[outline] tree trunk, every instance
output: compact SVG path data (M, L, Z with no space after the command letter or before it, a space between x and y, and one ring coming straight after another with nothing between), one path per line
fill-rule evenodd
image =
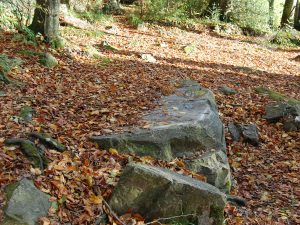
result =
M34 17L32 23L29 27L32 30L36 33L40 33L46 37L49 40L57 38L59 35L59 14L60 0L37 0L37 5L34 13Z
M281 23L281 27L283 27L289 24L289 20L292 14L294 2L294 0L285 0L285 2L282 16Z
M104 5L103 10L105 13L116 14L121 14L122 10L121 11L120 0L107 0L105 4Z
M269 24L270 28L274 28L274 4L275 0L269 0Z
M300 30L300 1L298 0L297 1L295 10L294 21L294 27L296 30Z

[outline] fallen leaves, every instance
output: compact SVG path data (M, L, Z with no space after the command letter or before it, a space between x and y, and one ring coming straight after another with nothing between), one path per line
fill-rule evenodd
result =
M177 80L186 78L198 80L202 86L210 88L214 92L222 118L225 124L232 121L244 123L256 123L260 129L262 144L257 148L240 142L233 143L229 136L226 136L228 153L233 175L237 184L232 193L248 199L249 208L226 207L227 223L232 225L245 224L300 224L299 212L300 180L299 132L282 133L282 124L268 124L262 117L265 105L271 101L266 95L256 94L254 87L264 86L300 99L299 63L290 60L296 53L280 50L276 51L248 43L214 37L209 35L183 31L176 28L151 27L141 34L119 23L119 36L105 35L101 40L73 35L69 40L82 46L89 42L101 44L105 40L118 49L118 52L103 48L101 54L112 62L99 68L99 60L86 57L78 50L73 60L65 56L66 52L56 52L55 56L60 60L58 67L51 70L41 67L33 57L25 57L21 69L12 73L14 78L22 80L26 87L21 89L16 89L0 84L1 91L5 91L5 96L1 96L0 127L0 186L2 190L5 185L25 176L32 176L35 180L35 184L43 191L53 196L50 217L41 219L42 225L65 223L72 221L72 224L93 224L96 217L103 214L103 210L108 213L104 202L110 195L122 169L130 160L169 168L179 173L191 176L199 180L206 180L201 174L190 173L180 159L169 163L158 161L149 156L139 157L121 154L117 149L100 150L85 140L90 134L110 134L117 131L123 131L126 126L141 126L148 129L152 125L140 119L145 111L155 107L161 94L172 94ZM46 149L46 154L52 161L44 173L32 168L18 149L7 149L3 143L7 137L20 136L33 131L49 132L59 138L68 148L67 153L59 153ZM11 42L12 34L3 34L0 38L0 52L13 56L18 55L19 48L31 50L32 47ZM22 105L30 105L36 112L32 123L17 123L9 119L18 114ZM219 85L227 85L238 90L238 96L224 96L218 90ZM143 223L143 218L133 212L123 215L122 219L137 224ZM155 56L156 63L145 63L139 55L144 52ZM5 197L0 193L0 206L5 205ZM118 223L115 218L109 215L110 224ZM188 55L183 50L184 46L190 46ZM163 47L156 43L166 43Z

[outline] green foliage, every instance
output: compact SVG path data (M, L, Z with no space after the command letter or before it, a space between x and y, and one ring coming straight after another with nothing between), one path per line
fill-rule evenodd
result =
M106 57L104 57L100 58L100 60L99 67L103 67L101 68L106 67L112 62L112 60Z
M29 50L21 50L17 53L19 53L25 56L40 56L44 54L42 53L36 52Z
M32 30L27 27L23 27L21 31L20 29L19 33L16 33L14 36L13 40L22 42L24 44L28 45L37 46L38 44L38 36L40 35L36 35Z
M65 40L63 38L59 37L58 38L52 39L50 42L51 48L56 49L64 48L65 44Z
M138 25L143 23L143 21L138 15L134 14L130 14L128 17L128 19L131 25L135 26L133 27L138 27Z
M290 27L285 27L285 28L278 31L271 40L271 43L277 45L284 47L295 47L300 46L300 32Z
M72 14L77 17L82 19L86 20L91 23L104 22L108 22L106 21L113 22L113 17L109 15L104 14L100 9L100 7L93 6L93 7L88 10L81 12L79 12L73 11Z
M141 11L141 17L149 21L165 21L169 20L174 21L179 20L183 18L187 18L190 13L191 15L191 13L187 11L187 6L183 1L179 0L146 0L142 6Z
M184 47L183 49L186 54L191 54L192 53L197 49L195 44L191 43L193 44L190 44Z
M89 37L98 38L102 37L104 33L102 31L96 30L85 30L72 27L61 27L61 32L64 37L71 37L76 36Z
M233 0L228 15L230 20L240 26L244 31L245 35L261 35L267 33L269 30L269 10L268 1L256 0Z

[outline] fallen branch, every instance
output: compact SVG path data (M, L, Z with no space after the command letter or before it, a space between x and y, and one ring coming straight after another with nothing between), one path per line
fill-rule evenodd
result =
M109 212L109 213L116 221L122 225L127 225L121 221L121 220L117 215L111 208L107 202L103 199L103 201L104 205L108 208Z

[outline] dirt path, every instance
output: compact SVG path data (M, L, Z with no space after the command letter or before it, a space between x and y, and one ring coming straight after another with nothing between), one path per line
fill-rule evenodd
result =
M255 93L255 87L264 86L283 93L300 100L300 63L293 60L299 53L300 49L293 51L274 50L254 44L239 41L237 36L234 40L212 36L208 33L198 34L177 29L154 26L144 31L139 31L121 23L114 23L118 28L116 34L105 34L101 37L94 38L78 31L78 36L73 36L68 30L63 32L67 39L83 47L87 44L100 49L102 59L92 59L80 54L80 48L71 60L64 52L53 52L59 60L59 66L53 69L42 68L37 62L38 57L26 56L19 53L20 49L34 50L34 47L11 41L14 35L0 33L0 53L20 57L25 61L20 69L14 70L11 76L24 82L26 86L20 89L9 86L1 86L8 96L0 97L1 108L0 115L0 163L1 187L29 172L29 163L23 163L24 159L20 153L4 147L3 142L6 137L19 136L32 130L42 130L52 134L66 144L72 155L58 156L51 152L49 154L57 163L75 159L84 166L92 171L98 168L82 159L96 160L99 156L104 163L104 176L107 182L111 168L119 170L126 159L120 156L112 156L108 153L101 155L86 139L87 135L119 131L129 125L140 126L144 124L139 119L143 111L155 107L155 99L162 94L172 93L174 81L184 78L194 79L214 91L224 123L232 121L258 124L261 136L261 146L255 147L241 143L233 143L227 134L228 152L234 177L237 183L232 192L247 199L249 204L247 208L228 207L228 224L300 224L300 218L300 150L300 132L283 133L282 124L268 124L262 117L265 105L273 101L268 96ZM100 211L94 207L87 209L85 203L78 200L73 209L61 207L59 216L63 222L71 218L80 217L83 222L86 215L91 216ZM10 118L18 113L23 105L31 105L36 111L35 124L16 123ZM38 177L35 171L31 171L31 176L36 176L42 188L58 197L67 190L50 183L49 173ZM238 90L238 94L231 97L222 95L217 88L223 84ZM147 63L141 57L141 53L150 53L157 59L156 63ZM120 50L112 51L101 48L101 41L106 41ZM57 168L53 167L48 170L56 176L66 176ZM182 49L189 44L193 51L187 55ZM69 187L75 184L60 180L62 186ZM114 163L107 159L109 155L115 159ZM106 182L102 188L113 187ZM99 177L95 176L94 182L99 184ZM99 30L107 31L104 24ZM81 189L87 190L88 184Z

